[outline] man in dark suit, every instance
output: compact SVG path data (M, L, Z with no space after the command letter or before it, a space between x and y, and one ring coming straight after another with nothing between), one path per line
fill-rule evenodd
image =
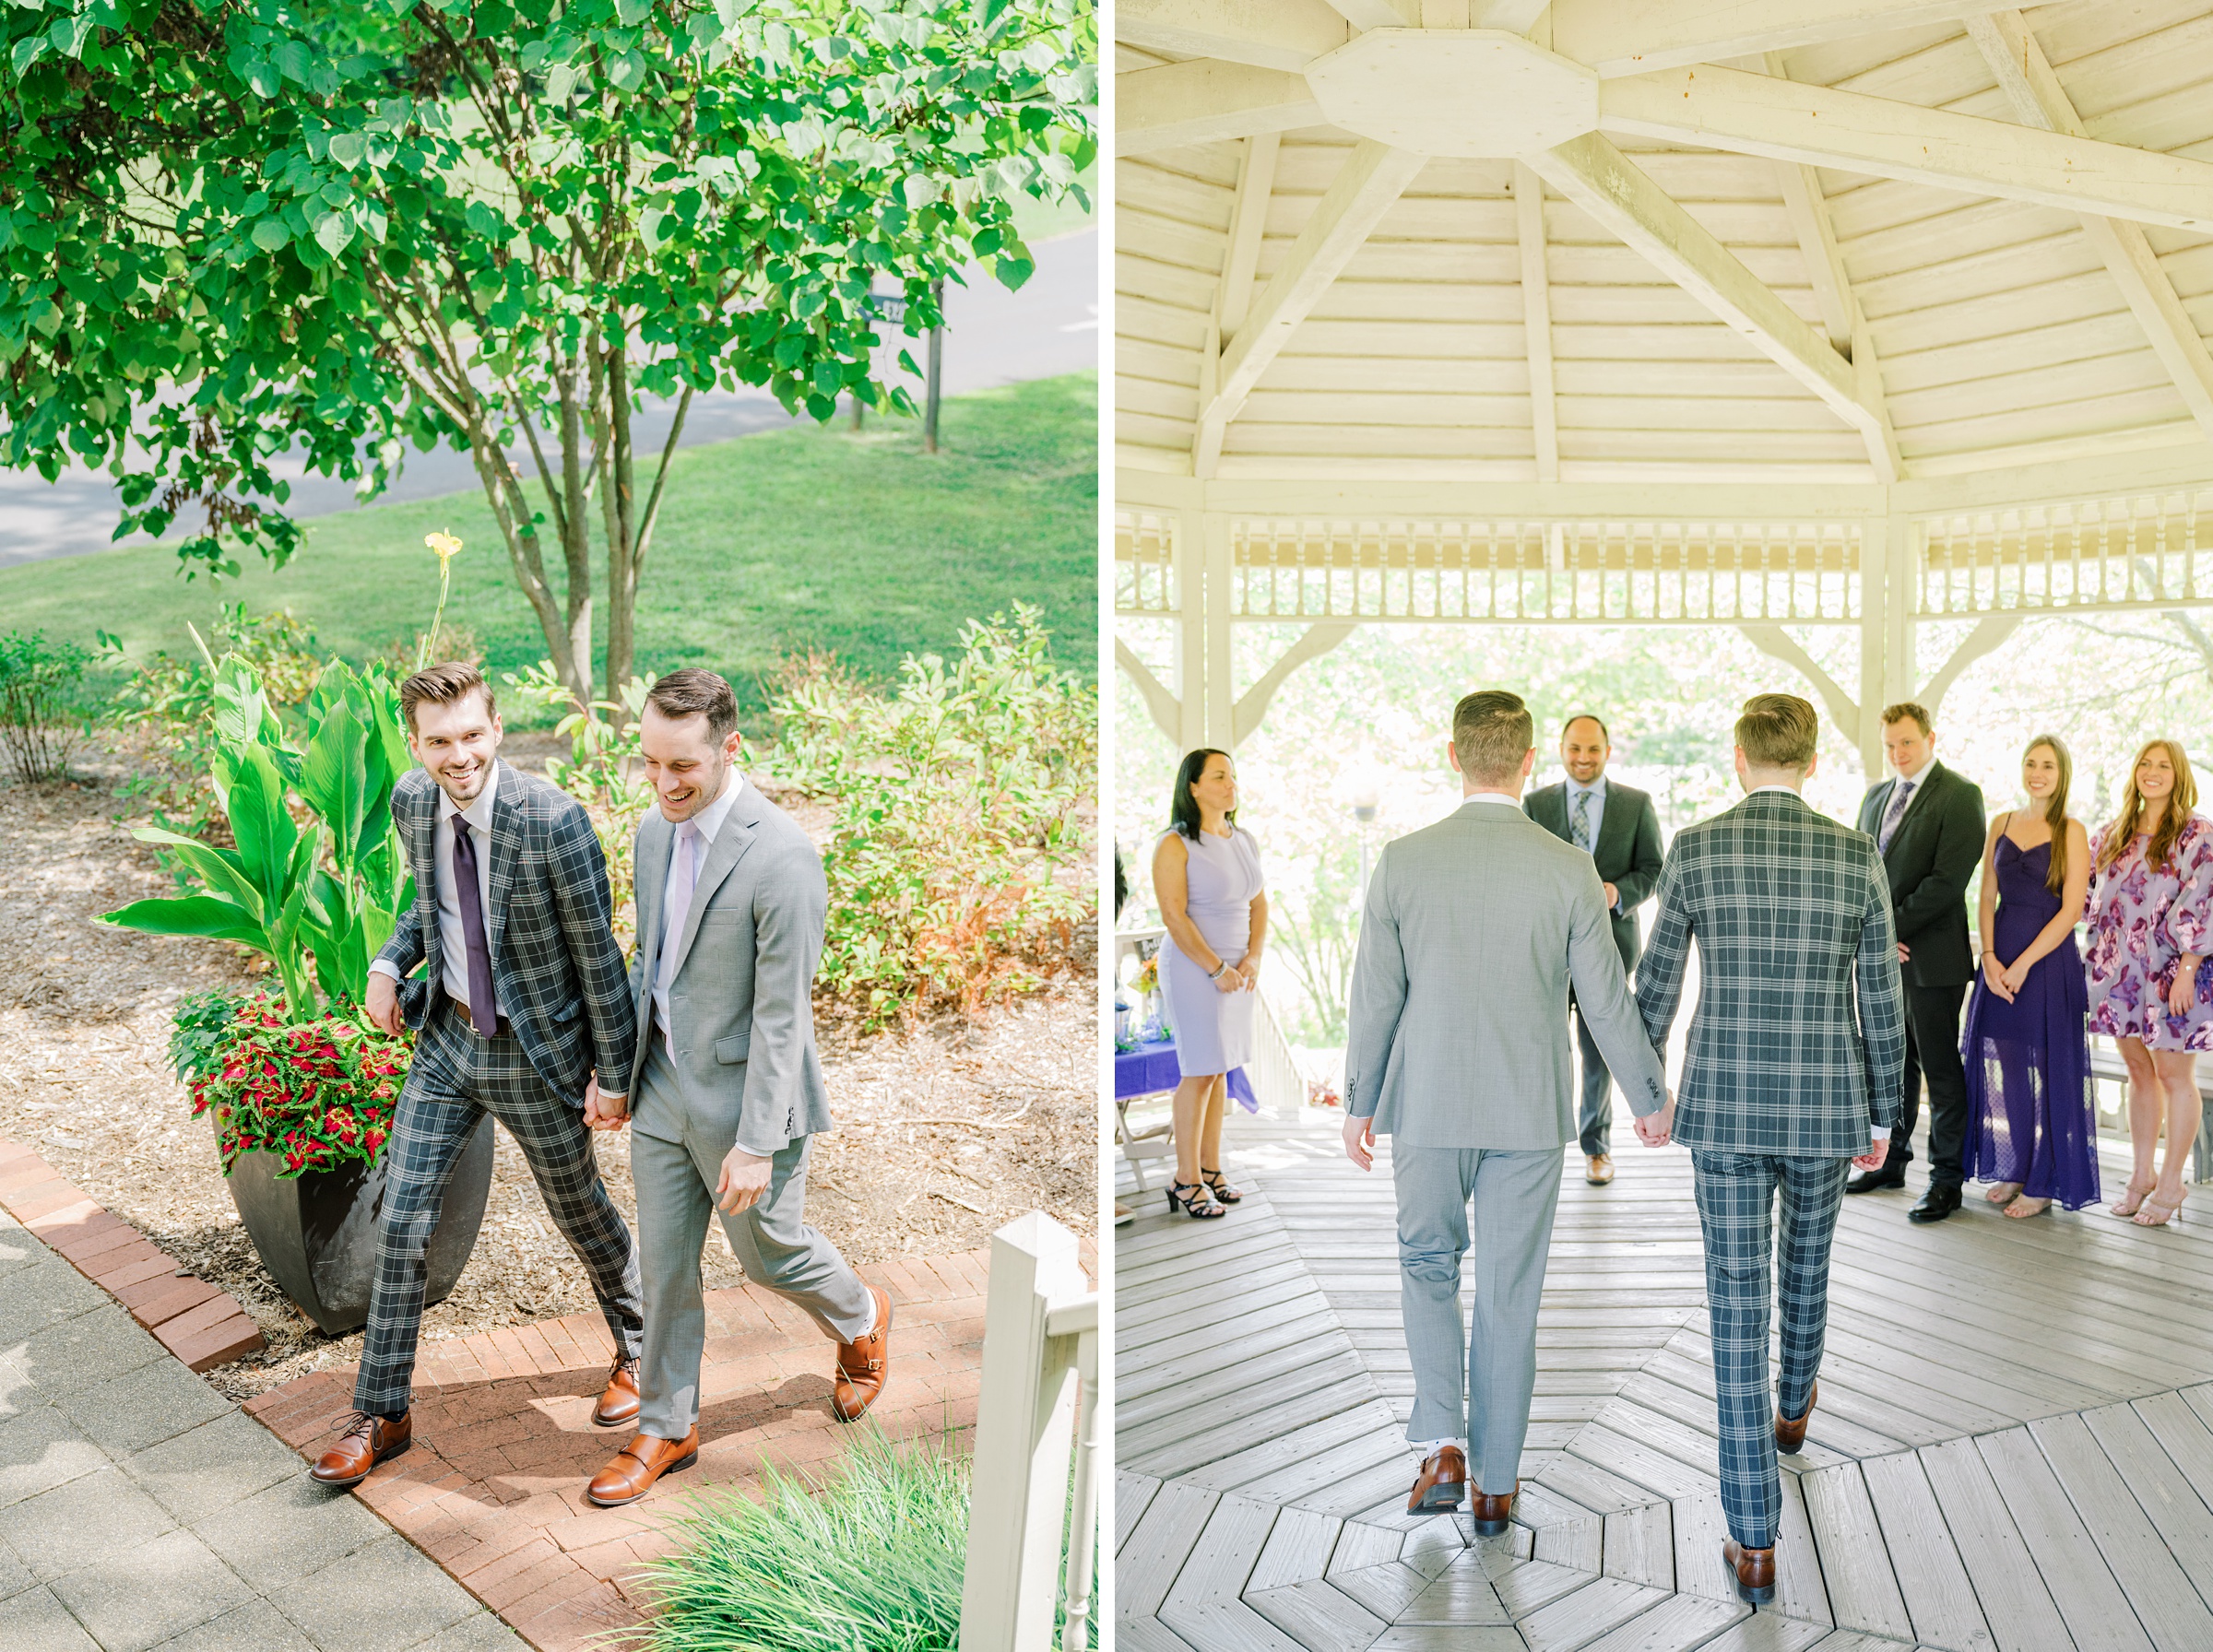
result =
M1898 950L1904 985L1908 1040L1902 1088L1902 1118L1881 1167L1853 1179L1849 1193L1903 1186L1919 1109L1920 1080L1925 1077L1930 1099L1930 1179L1923 1198L1908 1214L1915 1222L1939 1221L1959 1210L1970 1107L1960 1048L1960 1014L1974 971L1964 896L1982 855L1986 826L1984 800L1977 785L1937 762L1930 714L1918 703L1900 702L1883 711L1885 749L1896 777L1869 788L1859 814L1858 828L1876 839L1891 891Z
M1605 725L1595 715L1584 714L1570 718L1560 733L1559 750L1567 780L1532 792L1524 801L1525 813L1553 834L1592 854L1608 904L1613 937L1626 973L1635 971L1641 938L1635 909L1652 895L1664 863L1656 812L1649 794L1605 778L1611 746ZM1578 1005L1576 1021L1581 1062L1580 1135L1590 1184L1603 1186L1614 1179L1610 1155L1611 1074Z
M599 1103L586 1107L587 1080L620 1117L635 1063L636 1021L624 962L612 932L609 875L596 831L579 803L554 786L497 761L503 729L491 691L473 667L446 662L408 678L399 691L411 749L421 765L396 784L390 807L415 875L415 900L373 962L364 1010L388 1032L413 1026L419 1037L385 1151L386 1187L379 1221L379 1257L351 1416L312 1471L325 1484L351 1487L411 1444L410 1387L425 1290L424 1253L456 1161L487 1111L508 1128L528 1165L555 1224L583 1262L615 1345L614 1363L592 1421L608 1428L636 1419L643 1324L640 1269L631 1233L602 1184L591 1139Z

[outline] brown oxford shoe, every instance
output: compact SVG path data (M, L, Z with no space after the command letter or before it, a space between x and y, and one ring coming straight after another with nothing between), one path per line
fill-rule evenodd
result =
M378 1463L406 1452L411 1444L411 1420L408 1412L391 1418L358 1411L353 1413L337 1441L320 1457L311 1471L312 1479L338 1489L351 1488L365 1480Z
M1487 1494L1477 1489L1473 1495L1471 1508L1475 1534L1484 1537L1495 1537L1506 1532L1509 1524L1511 1508L1519 1489L1518 1479L1514 1490L1506 1494Z
M1606 1186L1614 1179L1615 1170L1610 1155L1603 1153L1587 1157L1586 1181L1593 1186Z
M1785 1419L1778 1412L1773 1426L1778 1453L1793 1456L1800 1451L1804 1444L1808 1422L1817 1400L1818 1389L1817 1380L1810 1389L1805 1412L1795 1421Z
M680 1441L640 1434L593 1477L586 1488L587 1500L600 1507L621 1506L640 1500L661 1476L687 1469L697 1460L698 1434L696 1425Z
M1775 1552L1773 1547L1748 1550L1732 1540L1725 1541L1723 1552L1724 1561L1733 1572L1737 1591L1742 1599L1756 1606L1769 1603L1775 1596Z
M612 1428L633 1422L641 1409L638 1377L639 1361L636 1357L618 1354L613 1361L605 1387L590 1419L597 1427Z
M838 1345L834 1382L833 1410L839 1420L848 1422L858 1421L875 1401L883 1386L888 1361L888 1337L893 1318L893 1301L882 1288L869 1286L876 1309L874 1328L867 1336Z
M1448 1445L1440 1446L1426 1457L1409 1497L1406 1512L1411 1515L1447 1513L1461 1507L1466 1489L1467 1472L1464 1455L1459 1446Z

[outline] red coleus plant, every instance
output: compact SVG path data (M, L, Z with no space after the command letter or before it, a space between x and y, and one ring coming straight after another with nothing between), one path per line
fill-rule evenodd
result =
M223 1169L227 1174L242 1153L258 1150L279 1155L279 1178L334 1168L351 1160L373 1164L389 1137L394 1110L410 1062L411 1038L391 1036L339 1013L300 1023L285 1021L280 999L260 996L239 1002L233 1017L188 1082L195 1116L214 1111Z

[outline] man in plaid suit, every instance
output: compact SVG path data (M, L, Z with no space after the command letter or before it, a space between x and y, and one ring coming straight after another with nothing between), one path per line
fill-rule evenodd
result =
M507 1127L524 1154L556 1225L584 1264L615 1345L614 1363L592 1421L609 1428L634 1420L643 1326L639 1268L630 1231L609 1199L597 1166L585 1093L592 1079L618 1114L633 1063L637 1036L624 963L613 934L608 871L595 829L578 802L551 785L497 761L503 728L491 690L474 667L447 662L412 676L399 690L411 749L422 766L396 784L391 808L414 870L416 899L372 965L366 1012L388 1032L416 1028L415 1054L387 1145L379 1258L351 1418L312 1471L324 1483L350 1487L410 1444L410 1380L426 1288L424 1257L454 1166L487 1111Z
M1874 840L1817 813L1798 795L1814 770L1817 721L1813 706L1795 695L1762 694L1748 701L1735 728L1735 769L1748 796L1732 810L1677 833L1663 868L1654 931L1639 970L1637 997L1650 1037L1663 1048L1676 1013L1691 939L1698 941L1702 988L1677 1093L1659 1115L1636 1121L1639 1137L1656 1146L1674 1137L1690 1150L1703 1236L1719 1414L1722 1494L1730 1537L1723 1552L1744 1599L1757 1605L1774 1598L1774 1531L1781 1509L1777 1453L1799 1450L1815 1401L1825 1332L1829 1252L1848 1166L1878 1166L1898 1117L1904 1041L1900 982L1887 878ZM1769 1388L1770 1251L1780 1259L1781 1373L1772 1402ZM1780 1243L1770 1242L1780 1192Z

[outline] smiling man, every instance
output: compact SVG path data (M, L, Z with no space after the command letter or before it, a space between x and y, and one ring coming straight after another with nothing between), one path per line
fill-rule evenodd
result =
M593 824L574 797L498 760L503 729L491 691L473 667L444 662L407 678L399 691L411 749L421 765L396 785L391 808L416 877L416 898L371 966L365 1010L387 1032L410 1025L419 1035L386 1151L379 1258L351 1418L312 1471L323 1483L350 1487L410 1444L409 1395L425 1290L424 1254L456 1162L487 1111L507 1128L521 1149L555 1223L583 1263L615 1344L614 1363L592 1421L613 1428L637 1416L636 1366L644 1330L633 1237L605 1190L588 1127L602 1104L620 1111L633 1063L635 1026L615 937L607 867ZM586 1101L594 1076L605 1095Z
M732 690L715 672L685 667L659 679L650 690L639 730L645 767L659 805L640 826L634 853L638 948L631 979L636 1043L635 1068L620 1081L636 1099L631 1157L643 1251L646 1327L638 1435L589 1481L586 1497L602 1507L637 1502L661 1476L689 1467L699 1452L700 1376L705 1326L700 1261L709 1221L717 1214L747 1279L793 1302L836 1344L831 1408L841 1422L858 1421L884 1383L893 1304L886 1291L864 1284L830 1242L805 1221L805 1181L812 1135L833 1126L811 1020L811 985L823 943L827 893L820 857L808 835L738 771L741 743ZM623 1103L598 1105L601 1128L621 1124Z

